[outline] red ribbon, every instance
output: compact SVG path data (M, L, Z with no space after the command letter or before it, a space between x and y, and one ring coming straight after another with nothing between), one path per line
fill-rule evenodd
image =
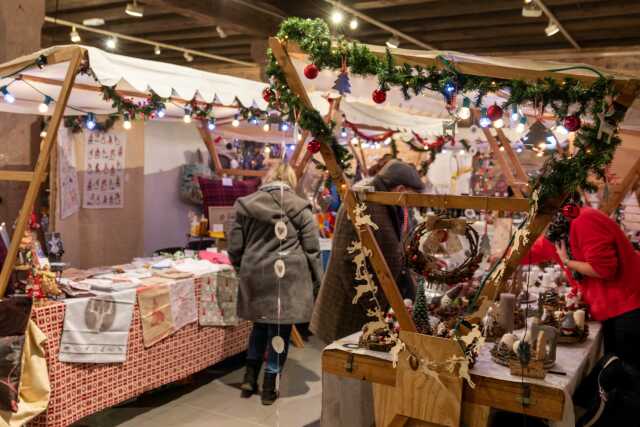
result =
M343 123L345 126L350 128L354 133L358 137L367 141L374 142L382 142L396 134L398 132L390 130L378 135L367 135L360 131L356 125L344 119Z

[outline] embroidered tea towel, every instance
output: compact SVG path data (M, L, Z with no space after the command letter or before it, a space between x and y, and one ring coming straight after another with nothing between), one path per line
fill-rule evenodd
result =
M91 298L71 299L65 301L65 316L63 330L60 345L59 358L60 362L85 363L123 363L126 359L129 333L135 301L135 290L125 290L125 291L103 294Z
M138 289L138 302L142 326L144 347L149 347L153 345L171 334L174 330L174 326L171 305L169 285L165 283Z
M226 326L237 325L239 321L237 314L238 279L234 271L224 271L204 276L201 288L199 323L203 326Z
M197 307L195 295L194 278L180 280L168 286L170 290L171 310L175 331L190 323L197 321Z

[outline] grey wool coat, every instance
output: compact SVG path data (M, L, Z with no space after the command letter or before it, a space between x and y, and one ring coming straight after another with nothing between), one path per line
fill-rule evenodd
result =
M318 230L309 202L299 197L287 185L283 184L282 200L284 202L281 207L281 183L277 182L263 186L255 193L238 199L234 205L236 216L230 234L228 245L228 253L233 266L239 274L240 281L238 301L238 316L244 319L261 323L301 323L309 321L313 307L313 289L319 285L322 274ZM282 242L275 236L275 225L280 219L287 225L287 238ZM280 288L273 264L281 258L285 264L285 275L280 280ZM281 312L278 318L278 291L279 287Z
M347 251L347 247L358 240L357 233L342 205L338 212L329 263L316 302L310 326L310 330L323 341L329 343L361 330L365 323L375 319L367 318L367 308L374 308L366 295L360 298L357 304L351 303L355 295L355 266L352 255ZM409 298L416 289L410 274L404 269L401 235L402 215L395 207L372 204L367 205L366 213L371 215L372 220L380 228L373 232L392 274L402 294ZM377 297L385 311L389 306L382 289L378 286ZM374 179L372 183L377 191L388 191L385 185L378 179Z

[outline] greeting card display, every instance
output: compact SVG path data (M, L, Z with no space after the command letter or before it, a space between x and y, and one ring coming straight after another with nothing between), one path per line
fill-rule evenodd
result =
M124 177L126 136L121 133L86 132L85 165L86 170L84 188L83 207L91 209L114 208L122 208L124 203Z

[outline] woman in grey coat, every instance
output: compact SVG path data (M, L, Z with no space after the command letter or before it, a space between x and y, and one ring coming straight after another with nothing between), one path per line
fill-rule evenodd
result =
M236 217L230 232L228 251L230 259L240 278L238 305L239 317L254 322L249 344L245 377L242 387L242 397L248 397L257 392L257 380L265 353L267 362L262 390L262 404L271 404L277 399L276 378L281 371L286 359L292 324L309 322L313 308L313 290L321 281L321 266L318 228L308 202L295 194L296 176L292 168L285 164L279 164L272 169L257 192L237 200L234 206ZM284 262L284 271L275 266Z

